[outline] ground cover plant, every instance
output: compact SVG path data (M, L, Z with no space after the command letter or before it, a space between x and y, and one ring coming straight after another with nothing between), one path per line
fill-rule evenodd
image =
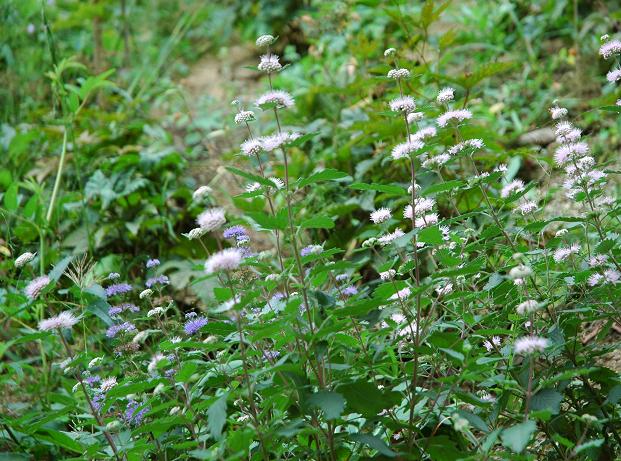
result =
M612 460L621 457L621 368L617 363L621 274L618 133L621 34L616 33L618 11L566 2L475 4L467 2L351 2L178 4L179 13L164 1L159 15L139 1L7 5L4 16L37 40L10 35L8 51L34 50L48 88L35 95L24 91L37 69L5 58L2 71L12 85L0 95L7 104L3 123L2 236L0 454L3 459L408 460ZM207 41L220 70L208 74L231 79L225 104L215 99L191 101L177 85ZM225 63L227 42L242 41L254 63ZM152 19L156 25L139 67L137 43ZM94 43L72 56L72 44L92 33ZM205 33L203 27L229 23L234 31Z

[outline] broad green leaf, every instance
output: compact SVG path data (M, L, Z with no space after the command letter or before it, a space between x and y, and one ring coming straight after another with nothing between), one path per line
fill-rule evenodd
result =
M522 452L526 447L537 427L535 422L531 420L528 420L510 427L503 430L501 437L502 442L504 446L512 450L513 452L518 453Z
M395 457L397 453L390 449L386 443L382 440L376 436L370 434L360 433L355 433L350 435L350 439L356 442L366 445L371 448L375 450L379 453L383 455L391 458Z
M342 413L345 406L345 398L340 393L331 391L320 391L313 394L309 397L308 401L311 406L318 407L324 412L325 418L330 420L338 418Z
M563 395L559 392L553 389L542 389L532 396L531 401L531 410L548 410L553 415L559 414L560 410L560 404L563 399Z
M14 182L7 190L4 194L3 198L3 202L4 206L8 211L13 212L17 211L18 205L18 183Z
M442 234L437 226L433 226L431 227L427 227L420 230L417 235L417 239L418 241L432 245L439 245L443 243L443 238Z
M327 169L314 173L307 178L300 180L297 187L301 188L317 182L337 180L349 177L347 173L334 169Z
M352 189L359 190L372 190L382 192L393 195L406 195L406 190L399 186L386 185L378 184L369 184L357 182L348 186Z
M317 228L330 229L335 227L334 221L330 218L326 216L315 216L315 217L305 220L301 223L301 228Z
M227 414L227 400L228 394L224 394L211 404L207 411L208 423L208 428L211 434L216 440L220 438L222 434L222 430L226 422Z

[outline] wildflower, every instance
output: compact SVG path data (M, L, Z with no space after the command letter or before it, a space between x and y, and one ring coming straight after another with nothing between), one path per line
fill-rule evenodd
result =
M410 296L411 292L410 288L406 287L405 287L389 297L388 299L391 300L398 300L396 299L402 300L406 299Z
M406 119L408 124L412 124L423 119L424 115L422 112L410 112L412 113L408 113Z
M391 154L394 160L396 160L407 157L410 154L424 147L424 144L420 141L409 141L404 143L399 144L393 148Z
M116 280L120 278L120 274L116 272L112 272L108 274L107 279L110 280Z
M501 197L505 198L515 193L522 192L525 188L523 181L519 179L516 179L507 184L502 188L501 193Z
M136 412L136 410L142 405L136 401L130 400L126 408L124 415L125 421L129 424L134 426L138 426L142 423L145 416L150 410L150 407L145 407Z
M155 307L147 312L147 317L159 316L160 315L164 313L164 309L161 307Z
M371 221L376 224L382 223L388 220L392 217L391 212L388 208L379 208L371 213L370 216Z
M146 264L146 268L151 268L156 267L160 265L160 263L159 259L149 259Z
M517 339L515 343L514 348L516 354L530 354L536 352L543 352L548 345L548 340L544 338L535 336L531 336L529 337L524 337Z
M194 191L192 196L194 201L198 201L202 199L208 195L209 194L213 192L213 191L209 186L203 185Z
M135 344L139 344L143 342L148 337L149 333L148 331L139 331L132 339L132 343Z
M604 272L604 277L606 281L606 282L610 283L617 284L621 278L621 272L620 274L617 270L609 269L605 271Z
M594 286L600 283L604 278L604 276L598 273L593 273L595 274L590 275L588 279L587 280L588 285L590 286Z
M78 322L79 318L74 316L70 311L64 311L57 315L57 316L46 319L39 322L38 329L41 331L48 331L56 329L66 328L70 328Z
M516 309L517 313L521 315L522 315L534 312L538 310L540 306L540 305L537 301L533 300L527 300L517 305Z
M405 79L410 77L410 71L404 68L399 68L401 69L392 69L388 72L387 77L391 79Z
M437 133L436 128L432 126L421 129L414 134L410 135L410 141L422 141L426 138L435 136Z
M247 123L255 120L255 115L253 111L245 110L247 111L241 111L236 114L234 118L235 123L238 124Z
M286 187L284 181L279 178L275 177L271 177L267 179L273 184L273 185L276 189L280 190Z
M608 261L608 256L606 255L598 254L600 255L595 255L590 258L587 264L591 267L596 267L605 265Z
M42 276L38 277L33 280L26 286L25 291L26 296L32 300L36 299L43 290L45 288L50 284L51 280L46 274Z
M200 228L206 231L212 231L222 226L226 222L225 213L224 209L220 208L212 208L204 211L198 216L196 221Z
M601 46L599 50L599 54L605 59L607 59L613 55L621 53L621 42L618 40L610 40L612 41L607 41L603 44Z
M587 144L583 142L574 142L576 143L564 144L557 148L554 155L555 162L560 166L562 166L566 163L573 159L583 156L587 154L589 150L589 148Z
M260 141L262 149L268 152L271 152L279 148L290 140L286 133L277 133L272 135L260 138Z
M377 239L377 244L378 242L381 246L385 246L391 243L398 238L403 236L404 235L405 235L403 231L399 228L397 228L394 232L386 234L383 236Z
M302 257L304 257L310 255L317 255L322 253L324 248L320 245L309 245L302 249L300 253Z
M437 123L440 127L444 127L452 120L460 122L464 120L472 118L472 113L466 109L461 109L459 110L448 111L443 114L437 119Z
M186 334L191 335L195 334L199 330L208 323L208 319L204 317L197 317L186 322L184 326L184 330Z
M15 259L14 264L15 268L20 268L22 267L33 260L37 253L25 252Z
M182 340L182 338L178 336L176 336L170 339L170 340L172 344L177 344L181 342Z
M247 237L247 232L245 228L243 226L239 225L235 225L228 228L223 232L223 237L226 239L230 239L234 238L238 239L241 237Z
M257 47L267 47L275 42L276 39L272 35L266 34L258 37L255 42Z
M101 381L100 388L101 391L105 393L106 392L110 390L117 385L117 381L116 377L110 377Z
M119 284L114 284L107 287L105 290L107 297L109 297L126 293L130 292L132 290L132 286L126 283L117 283Z
M185 236L190 240L193 240L201 237L207 233L208 231L205 229L199 227L197 228L192 229L186 234L182 234Z
M551 116L552 119L555 120L560 119L566 117L568 112L566 108L558 107L559 106L554 106L549 109Z
M384 56L387 57L393 56L396 54L397 50L394 48L389 48L384 51Z
M258 65L258 69L269 74L270 73L276 72L283 68L279 61L279 56L272 54L265 54L260 57L260 62Z
M280 355L280 352L278 351L264 350L262 352L263 358L264 356L267 360L272 361L276 360Z
M154 374L156 371L160 362L166 360L166 358L163 354L159 353L157 353L152 357L148 366L147 369L150 374Z
M422 216L415 219L413 227L418 228L423 228L437 224L439 219L438 215L435 213L431 213Z
M404 209L403 217L407 219L412 219L413 215L413 211L415 216L420 216L432 210L435 203L435 199L425 198L415 198L414 203L414 207L411 205L407 205Z
M335 280L338 282L342 282L348 280L349 278L348 274L339 274L335 276Z
M225 270L227 271L237 269L242 261L243 257L241 251L235 248L227 248L216 253L209 257L205 264L205 271L209 274Z
M483 345L487 351L487 352L491 352L495 347L500 347L501 343L501 339L497 336L493 336L490 342L489 340L484 341Z
M269 104L272 104L276 106L276 108L288 108L293 107L295 103L293 98L288 92L280 90L272 90L265 93L258 98L255 103L258 107Z
M90 387L94 387L94 385L99 383L101 382L101 378L99 376L95 375L91 376L89 376L83 381Z
M149 289L144 289L146 290L141 291L138 298L143 299L150 297L153 293L153 290Z
M438 287L435 290L438 296L444 296L451 293L453 290L453 284L451 283L447 283L446 285Z
M446 163L450 160L450 156L447 154L440 154L433 157L429 158L422 162L422 166L426 168L433 169L433 168L440 167Z
M342 291L343 295L348 296L353 296L357 294L358 294L358 289L354 286L351 286L347 287Z
M524 279L531 276L533 273L532 269L528 266L522 264L512 268L509 273L509 277L514 280L517 279Z
M568 257L573 254L578 254L581 248L580 244L575 243L568 247L560 247L556 249L553 255L554 261L558 263L564 260Z
M522 215L525 215L533 212L537 210L537 205L534 201L528 200L524 200L517 206L517 210L519 210Z
M454 89L449 87L448 87L441 89L438 94L436 99L438 103L442 104L453 100L454 98Z
M127 333L136 331L136 327L130 322L125 322L120 324L114 325L108 328L105 335L109 338L113 338L117 336L120 332Z
M416 107L416 105L413 98L409 96L403 96L394 99L389 103L390 109L395 112L404 112L408 113L414 111Z
M154 277L148 279L145 283L146 288L150 288L153 286L158 284L163 285L167 285L170 283L169 278L165 275L162 275Z

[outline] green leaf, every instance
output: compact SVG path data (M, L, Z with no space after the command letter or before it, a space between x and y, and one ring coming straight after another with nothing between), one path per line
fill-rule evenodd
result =
M315 217L305 220L301 223L301 227L304 228L330 229L335 227L334 221L330 218L326 216L315 216Z
M417 235L417 239L418 241L432 245L438 245L443 243L443 239L442 234L437 226L433 226L431 227L427 227L422 229Z
M38 434L37 438L41 440L45 440L65 449L78 453L82 453L84 449L81 445L65 433L63 432L51 429L47 429L47 435Z
M460 180L454 180L432 185L424 189L419 195L426 196L437 193L453 190L457 190L466 183Z
M52 270L48 273L49 278L54 281L58 281L65 271L71 262L73 258L72 256L67 256L57 263Z
M340 393L331 391L320 391L311 395L308 401L311 406L320 408L324 413L326 419L337 419L342 413L345 406L345 398Z
M553 389L543 389L538 392L532 396L531 402L531 406L532 410L548 410L553 415L559 414L560 410L560 404L563 399L563 395L557 391Z
M366 445L375 450L379 453L385 456L393 458L398 454L392 450L388 447L384 441L374 435L362 433L355 433L350 435L350 439L356 442Z
M213 403L211 405L207 410L208 422L207 426L211 434L215 439L219 439L222 434L222 430L226 422L227 414L227 400L228 394L224 394Z
M449 356L457 360L457 361L462 362L465 360L465 356L461 353L457 351L451 349L445 348L438 348Z
M175 381L180 383L184 383L188 381L190 377L194 374L197 369L197 364L194 362L185 362L181 369L175 375Z
M528 420L524 422L503 430L501 437L503 445L516 453L522 452L527 445L537 426L535 422L531 420Z
M395 392L383 392L377 388L374 384L364 381L359 381L339 386L336 390L346 398L348 405L353 411L369 417L374 417L383 410L400 401L400 395Z
M326 181L338 180L349 177L347 173L334 169L327 169L314 173L306 179L299 180L298 187L301 188L317 182Z
M386 185L378 184L369 184L357 182L350 185L349 188L357 190L372 190L382 192L393 195L406 195L406 190L399 186Z
M605 440L601 438L599 439L590 440L579 445L575 447L575 450L574 450L576 454L580 453L583 451L602 446Z
M255 174L249 173L234 167L227 166L226 169L230 172L236 175L244 178L254 182L258 182L258 183L268 187L274 187L274 183L267 179L266 179L261 176Z
M4 194L3 201L4 206L8 211L13 212L17 211L18 205L18 183L14 182L8 189Z
M246 212L246 215L256 222L262 228L266 229L275 230L273 229L284 230L287 226L287 219L284 214L280 214L273 216L263 212Z

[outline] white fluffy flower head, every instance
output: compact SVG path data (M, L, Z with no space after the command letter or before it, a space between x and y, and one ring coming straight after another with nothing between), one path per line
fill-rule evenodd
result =
M436 99L438 103L442 104L445 103L452 101L454 98L454 89L450 87L446 87L441 90L438 94Z
M267 104L274 104L278 108L288 108L294 106L295 102L293 97L287 92L282 90L272 90L267 92L260 96L256 101L256 105L260 107Z
M279 61L279 56L272 54L268 54L260 56L260 62L257 68L262 71L267 73L271 73L279 71L282 67Z
M208 232L219 228L226 223L225 213L224 209L220 208L213 208L206 210L198 216L196 221L200 228L201 228Z
M243 256L240 250L236 248L228 248L211 255L205 264L205 272L209 274L221 271L236 270L243 260Z
M274 43L277 39L273 36L268 34L265 34L258 37L255 42L257 47L267 47Z
M54 317L43 320L39 323L38 328L41 331L48 331L56 329L70 328L74 325L79 322L79 317L75 317L72 312L68 311L64 311Z
M391 212L388 208L379 208L371 213L370 216L371 221L376 224L382 223L388 220L392 217Z
M235 123L239 125L240 124L247 123L255 120L255 115L253 111L246 110L242 111L241 111L236 114L234 119Z
M536 336L530 336L528 337L524 337L517 339L515 343L514 348L516 354L531 354L535 352L543 352L548 345L548 340L544 338Z

